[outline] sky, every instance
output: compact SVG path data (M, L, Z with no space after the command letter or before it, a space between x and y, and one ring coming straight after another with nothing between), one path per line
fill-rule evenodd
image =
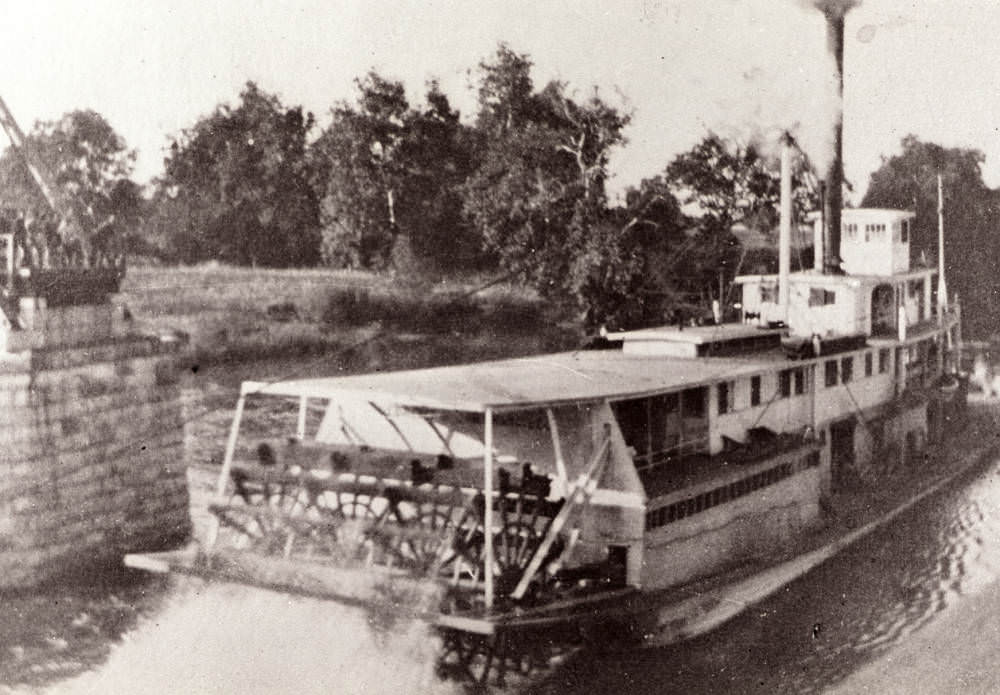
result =
M477 64L493 55L500 40L533 60L536 87L559 78L581 99L593 93L633 114L625 145L612 158L612 194L659 173L674 156L690 148L710 130L732 138L772 146L783 131L790 131L817 164L828 159L835 91L822 14L807 0L339 0L37 0L33 3L0 0L0 94L26 131L37 120L51 120L72 109L98 110L138 153L135 177L144 183L162 171L163 152L174 136L222 103L236 103L243 84L251 79L289 105L303 105L325 126L332 105L355 97L354 79L372 69L406 84L411 102L420 103L427 80L435 78L467 119L474 115ZM901 138L909 133L946 146L974 147L985 153L984 177L989 185L1000 187L1000 48L1000 4L992 0L864 0L846 16L844 144L846 175L859 197L882 157L898 153Z

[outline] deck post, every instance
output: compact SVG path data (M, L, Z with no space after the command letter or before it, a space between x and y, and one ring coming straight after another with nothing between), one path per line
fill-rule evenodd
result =
M493 499L493 477L492 473L493 457L493 409L487 408L484 414L484 496L485 500L484 509L484 541L485 605L487 610L491 610L494 603L494 584L493 531L493 511L492 507Z
M245 394L241 386L241 392L236 406L236 410L227 441L222 467L218 481L216 493L219 498L223 497L227 488L228 479L234 456L237 439L245 402Z
M304 441L306 436L306 424L308 405L308 397L302 396L300 399L297 426L297 430L296 434L299 441Z
M546 408L546 413L550 429L556 466L558 475L565 487L568 483L568 476L562 452L557 421L552 408Z

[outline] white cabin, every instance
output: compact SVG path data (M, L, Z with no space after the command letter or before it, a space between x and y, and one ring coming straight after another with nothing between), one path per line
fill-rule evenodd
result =
M910 268L910 224L913 214L905 211L877 209L845 209L843 213L841 253L845 274L837 275L808 270L792 273L788 276L789 296L787 307L779 305L779 275L749 275L736 277L735 281L742 286L742 311L744 322L764 326L786 325L791 336L827 338L835 336L862 335L872 337L895 337L905 341L908 332L919 331L931 322L936 323L940 307L938 295L938 273L935 268ZM816 224L821 224L817 215L811 215Z

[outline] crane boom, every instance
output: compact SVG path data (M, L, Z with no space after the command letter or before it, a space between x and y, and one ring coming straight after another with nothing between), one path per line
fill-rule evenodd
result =
M39 160L30 150L24 134L4 100L0 96L0 122L11 144L22 160L43 196L54 212L63 217L69 217L62 209L62 205L56 196L54 186L49 183L51 179L44 170Z

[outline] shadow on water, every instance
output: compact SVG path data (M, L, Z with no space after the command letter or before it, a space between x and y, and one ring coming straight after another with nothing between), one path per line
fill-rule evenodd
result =
M0 684L36 688L77 675L96 667L106 660L116 642L133 629L143 617L156 612L166 596L169 582L164 578L143 573L121 570L83 577L72 583L65 581L28 592L0 594Z
M839 682L864 665L885 656L891 648L966 596L994 587L1000 572L1000 550L991 540L1000 537L1000 497L996 493L1000 464L968 474L940 494L926 499L888 525L713 633L667 648L601 653L595 650L580 654L532 690L536 695L562 693L627 692L637 695L648 693L816 693Z

